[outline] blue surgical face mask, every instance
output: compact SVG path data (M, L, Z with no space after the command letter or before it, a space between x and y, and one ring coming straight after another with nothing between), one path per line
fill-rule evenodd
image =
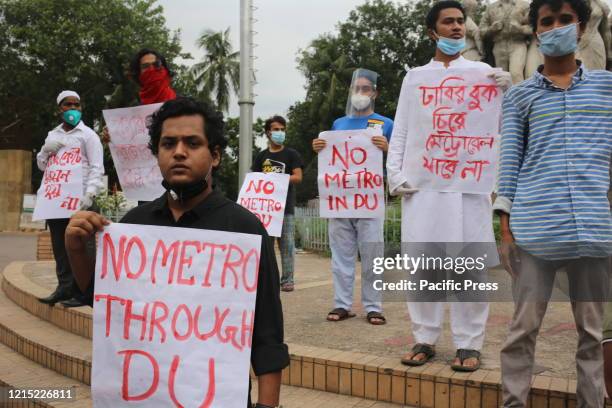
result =
M458 39L447 38L443 37L439 37L437 41L437 48L441 50L445 55L451 56L455 55L459 53L464 49L466 44L465 37Z
M68 110L63 112L62 116L64 121L68 124L74 127L75 126L80 122L81 118L81 112L73 109L74 110Z
M274 142L276 144L281 145L284 143L285 139L286 136L284 131L272 131L270 137L273 143Z
M551 57L556 57L568 55L573 53L577 50L578 34L577 30L578 24L570 24L570 25L550 30L537 35L539 42L539 48L543 55Z

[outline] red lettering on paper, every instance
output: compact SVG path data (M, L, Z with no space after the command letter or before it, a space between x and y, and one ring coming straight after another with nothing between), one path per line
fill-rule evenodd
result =
M121 395L123 400L128 401L141 401L147 399L154 394L157 389L159 381L159 366L155 358L150 354L141 350L124 350L117 353L124 356ZM133 355L138 355L146 357L151 364L153 375L152 383L147 391L139 395L131 396L129 393L129 370Z
M213 403L215 396L215 362L214 358L210 358L208 364L208 376L209 374L207 391L203 401L199 408L209 408ZM179 356L174 356L170 369L168 384L170 397L177 408L185 408L177 399L175 391L175 377L180 361Z
M152 308L149 335L149 341L152 341L154 336L154 329L157 328L161 335L160 342L164 343L166 339L166 332L161 323L166 320L169 314L169 310L166 304L159 301L155 301ZM163 311L163 315L158 317L157 312L158 308Z
M189 339L193 333L194 325L193 317L188 307L184 304L180 304L175 311L173 315L172 322L172 328L175 339L182 341ZM187 322L187 328L185 334L179 334L177 327L177 322L180 316L181 311L185 314L185 318L182 320Z
M137 279L141 275L144 270L146 265L147 255L146 250L142 241L139 237L135 236L129 240L125 253L124 260L125 264L124 266L126 273L126 277L130 279ZM139 250L140 264L137 273L133 273L130 266L129 261L131 257L132 248L135 244Z

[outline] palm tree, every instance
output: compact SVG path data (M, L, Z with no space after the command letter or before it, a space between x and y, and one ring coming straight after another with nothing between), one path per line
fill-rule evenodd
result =
M200 63L195 64L192 68L195 76L195 80L198 86L200 91L206 95L210 95L212 100L216 103L217 109L227 112L229 105L229 100L231 93L231 89L237 95L239 88L239 52L233 52L232 46L229 37L230 29L228 28L223 32L215 32L211 30L207 30L203 32L196 42L197 46L205 51L206 55Z

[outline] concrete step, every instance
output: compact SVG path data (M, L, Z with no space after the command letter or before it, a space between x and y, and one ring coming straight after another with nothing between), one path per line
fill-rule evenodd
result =
M17 407L81 408L88 408L92 406L90 387L79 382L58 374L33 362L6 346L0 344L0 386L8 389L31 390L70 390L74 397L70 399L46 401L4 400L0 399L0 406L8 408ZM317 408L329 407L340 408L399 408L401 405L370 400L298 387L282 385L280 401L284 408L312 407ZM257 397L257 384L254 380L252 397L255 401ZM19 366L19 370L14 369Z
M89 306L74 308L65 308L60 305L51 306L40 303L37 298L48 296L52 290L32 280L29 276L33 268L47 268L54 271L54 262L13 262L6 267L3 272L2 288L7 297L29 313L39 318L55 325L64 330L88 339L92 338L93 325L92 320L92 310Z
M4 292L0 292L0 342L32 361L59 374L86 384L90 385L91 363L91 341L81 336L67 332L48 322L33 315L8 299Z
M60 408L80 408L91 407L90 387L45 368L35 363L7 346L0 344L0 388L3 394L8 394L8 389L31 390L70 390L74 398L61 400L43 401L9 400L0 396L0 407L27 407L32 406Z

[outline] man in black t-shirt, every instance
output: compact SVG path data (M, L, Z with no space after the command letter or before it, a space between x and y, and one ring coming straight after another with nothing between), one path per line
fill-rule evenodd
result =
M284 146L286 125L286 120L280 116L274 116L266 120L264 127L265 133L269 141L269 148L264 150L257 155L252 166L252 171L267 173L285 173L290 175L289 185L281 235L279 239L279 247L281 254L282 271L281 284L281 290L289 292L294 290L294 259L295 247L294 236L295 226L294 211L296 198L295 193L295 185L301 183L302 177L303 160L298 152L294 149Z
M278 270L273 250L264 227L252 213L211 189L212 171L220 165L221 153L226 145L223 135L223 119L221 115L189 98L179 98L167 102L153 115L149 129L151 150L157 158L167 192L154 201L132 209L120 222L126 223L174 227L206 229L260 235L262 239L251 353L251 364L254 372L258 377L258 407L265 408L278 406L281 378L281 370L289 364L289 354L283 336L283 317L280 299ZM77 282L82 290L92 289L95 261L83 251L88 241L109 222L99 214L87 211L79 211L70 219L65 238L68 256Z

